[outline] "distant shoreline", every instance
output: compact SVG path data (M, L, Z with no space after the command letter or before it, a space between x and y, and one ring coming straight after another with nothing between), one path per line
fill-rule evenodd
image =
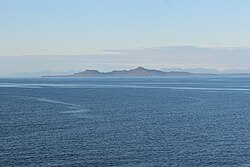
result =
M52 75L42 76L40 77L47 78L94 78L98 78L117 77L121 78L124 77L155 77L174 76L246 76L250 75L249 73L227 74L222 74L202 73L194 73L182 71L171 71L167 72L159 70L153 69L147 69L143 67L136 67L138 68L127 70L114 70L110 72L100 72L97 70L86 70L82 72L79 72L68 75Z

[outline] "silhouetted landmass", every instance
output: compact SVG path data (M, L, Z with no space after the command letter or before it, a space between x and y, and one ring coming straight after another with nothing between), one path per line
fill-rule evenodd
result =
M221 70L210 68L161 68L161 71L167 72L172 71L183 71L193 73L207 74L211 74L228 75L249 75L250 73L250 69L227 69Z
M48 71L32 72L27 72L13 73L5 76L5 77L16 78L35 78L43 76L52 76L67 75L72 75L70 74L75 73L79 71L75 71L71 70L72 71L57 71L59 72L53 71Z
M202 75L209 75L207 74L201 74L186 72L174 71L166 72L154 69L147 69L142 67L138 67L138 68L127 70L116 70L109 72L100 72L97 70L86 70L82 72L75 73L71 75L64 75L46 76L43 77L127 77L146 76L183 76Z

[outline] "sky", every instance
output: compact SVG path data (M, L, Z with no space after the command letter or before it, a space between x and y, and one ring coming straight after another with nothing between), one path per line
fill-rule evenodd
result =
M250 68L250 64L246 63L250 61L250 0L244 0L34 0L0 0L0 75L19 72L54 71L81 70L89 68L107 71L113 69L124 69L142 66L153 68L166 68L170 67L191 68L208 68L227 69L232 68L245 69Z

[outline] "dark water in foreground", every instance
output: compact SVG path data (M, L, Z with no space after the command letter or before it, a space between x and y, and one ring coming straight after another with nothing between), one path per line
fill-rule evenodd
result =
M244 77L228 77L180 77L158 78L115 78L55 79L0 79L0 166L139 166L235 166L250 166L250 78Z

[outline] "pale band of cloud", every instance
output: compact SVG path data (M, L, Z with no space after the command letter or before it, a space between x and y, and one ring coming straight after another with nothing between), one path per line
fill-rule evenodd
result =
M115 69L127 69L139 66L144 66L148 68L154 68L158 69L165 68L205 68L228 69L234 68L239 69L250 69L250 48L233 47L210 48L206 48L190 46L169 46L167 47L162 47L144 48L124 50L105 50L102 54L88 55L40 55L18 56L4 56L0 57L0 75L4 75L12 73L24 72L51 71L83 70L88 69L97 69L103 71L107 71Z

